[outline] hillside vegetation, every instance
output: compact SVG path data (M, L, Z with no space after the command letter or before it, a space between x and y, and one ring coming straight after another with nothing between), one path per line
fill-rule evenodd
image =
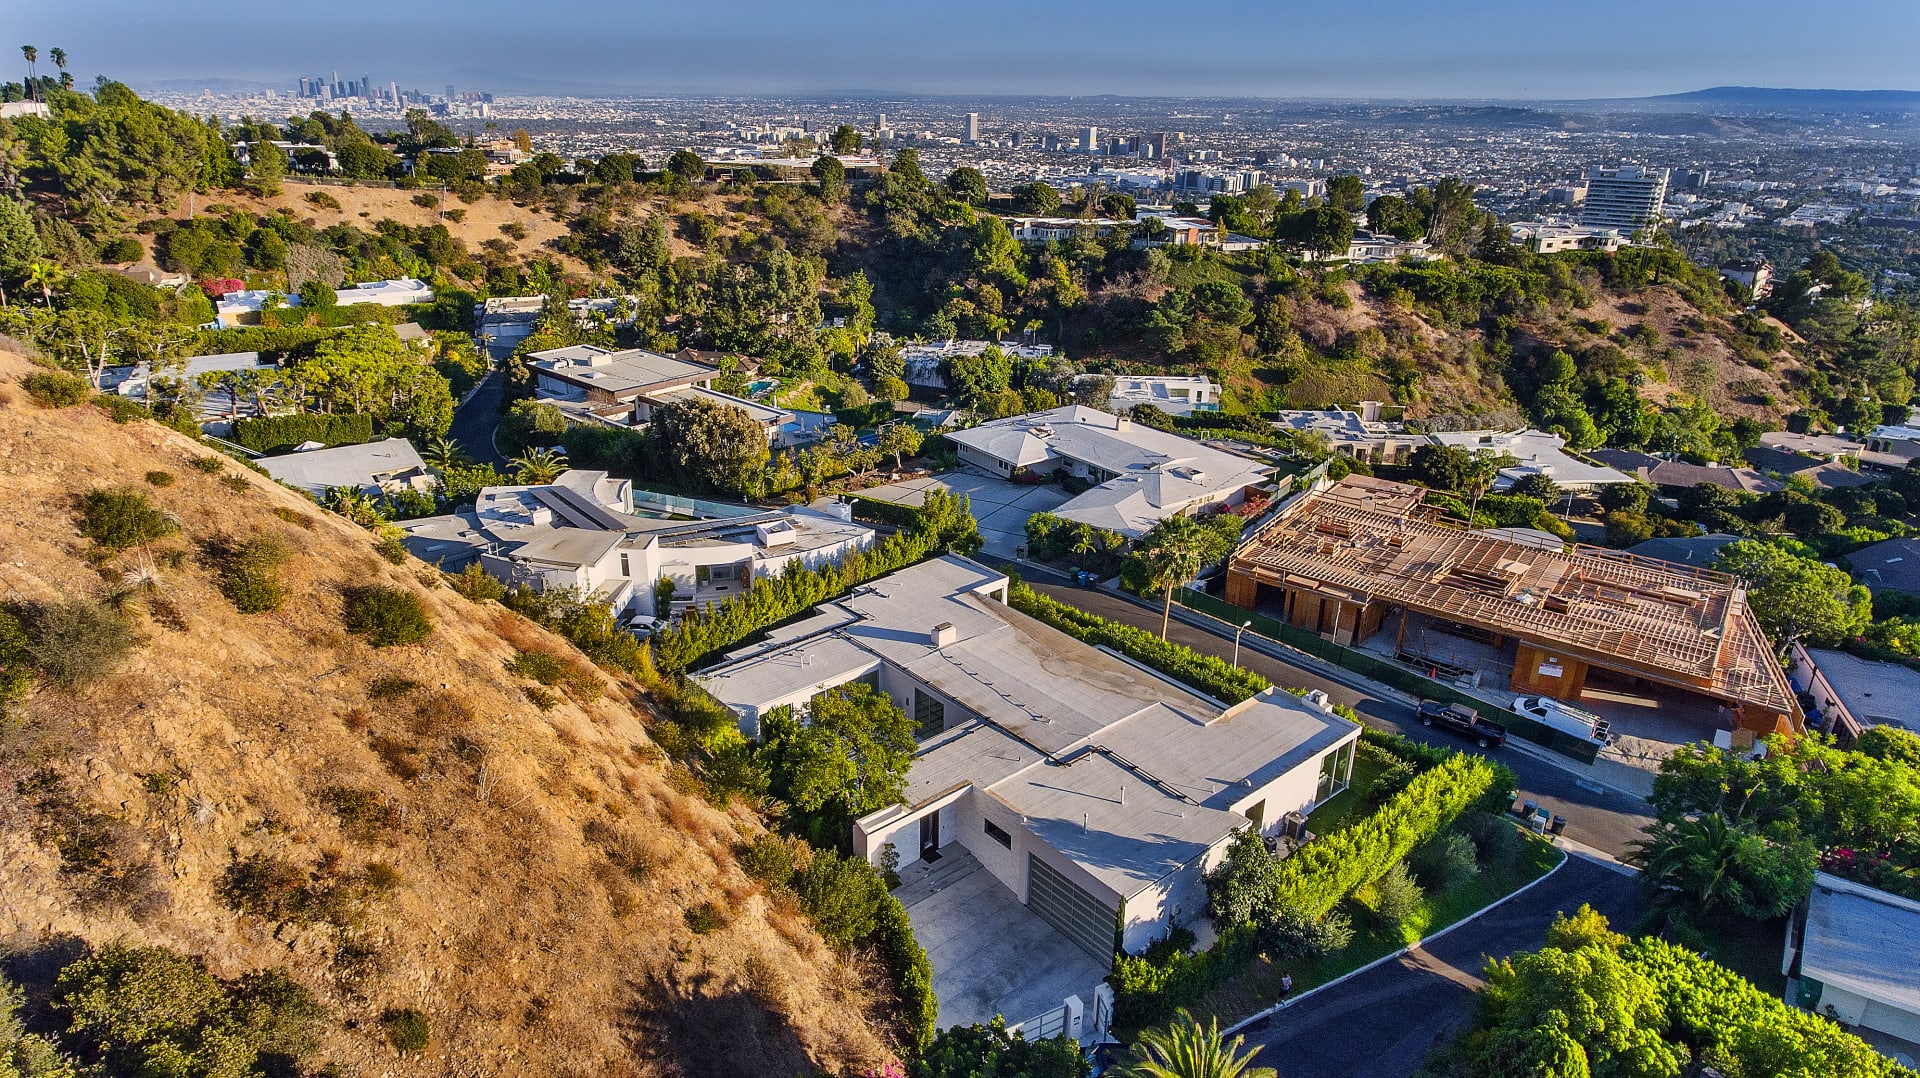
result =
M864 1068L889 1056L870 1023L866 978L825 946L789 896L771 897L735 865L734 849L760 831L752 818L711 808L647 736L652 713L635 685L596 673L568 643L494 603L469 603L421 563L382 561L368 533L156 422L117 423L93 404L45 409L14 384L32 369L20 357L0 352L0 558L8 566L0 641L0 940L6 976L26 988L26 1025L78 1053L131 1050L78 1031L76 978L163 951L193 959L249 1000L261 995L260 971L284 971L276 1000L306 995L320 1008L278 1073L535 1075L788 1075ZM212 1053L207 1011L190 993L180 1038ZM569 671L552 693L512 672L557 666ZM420 643L371 646L418 636L414 601L432 629ZM169 1074L243 1074L197 1063Z

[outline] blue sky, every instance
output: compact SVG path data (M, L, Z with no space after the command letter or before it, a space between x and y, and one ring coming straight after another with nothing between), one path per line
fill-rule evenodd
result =
M1530 0L1326 0L1177 4L1127 1L883 0L503 0L157 5L148 0L0 0L10 30L20 41L66 48L83 83L102 72L124 80L218 77L284 82L302 73L333 70L416 86L638 93L868 90L968 94L1242 95L1287 97L1568 98L1654 94L1728 84L1866 89L1920 89L1920 0Z

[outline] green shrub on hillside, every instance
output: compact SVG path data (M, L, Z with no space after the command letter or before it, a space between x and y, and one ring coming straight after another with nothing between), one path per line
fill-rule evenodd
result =
M23 389L34 402L44 408L67 408L83 403L92 395L92 388L86 379L62 372L47 370L37 370L21 378L20 383Z
M106 550L119 551L147 544L178 532L180 526L171 516L151 504L144 493L127 488L117 489L96 489L85 496L82 503L81 533Z
M410 591L400 588L384 586L374 586L357 590L349 595L344 616L349 631L366 637L369 643L376 648L411 645L425 640L433 631L433 625L418 597Z

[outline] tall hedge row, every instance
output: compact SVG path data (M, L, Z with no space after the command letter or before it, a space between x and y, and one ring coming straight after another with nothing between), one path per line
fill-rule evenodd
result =
M364 443L371 440L373 433L373 417L368 414L308 414L239 419L235 422L234 441L251 451L267 453L288 449L309 441L321 442L329 447Z
M1148 630L1113 622L1051 599L1020 582L1011 589L1009 602L1014 608L1088 644L1112 648L1226 703L1237 703L1266 690L1272 684L1257 673L1237 667L1217 656L1201 654L1186 646L1165 641Z
M1481 756L1460 753L1423 772L1372 815L1352 825L1312 841L1279 863L1278 893L1282 900L1317 917L1324 914L1360 886L1380 877L1420 844L1438 833L1485 794L1496 779L1493 766Z
M682 671L704 657L841 594L859 584L916 563L938 549L938 537L920 532L901 532L868 550L851 553L840 562L813 569L792 561L778 577L757 579L746 593L707 606L692 608L673 625L650 640L655 662L664 671Z

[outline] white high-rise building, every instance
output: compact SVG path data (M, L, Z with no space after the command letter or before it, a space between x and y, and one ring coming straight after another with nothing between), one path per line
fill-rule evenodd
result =
M1588 227L1616 229L1629 233L1653 224L1660 213L1666 194L1669 176L1668 170L1628 166L1613 168L1595 166L1590 170L1586 197L1581 216L1581 225Z
M1089 154L1095 154L1099 152L1099 128L1095 126L1090 126L1085 129L1083 144L1084 151Z
M979 116L977 112L966 113L964 137L965 141L972 143L980 141Z

